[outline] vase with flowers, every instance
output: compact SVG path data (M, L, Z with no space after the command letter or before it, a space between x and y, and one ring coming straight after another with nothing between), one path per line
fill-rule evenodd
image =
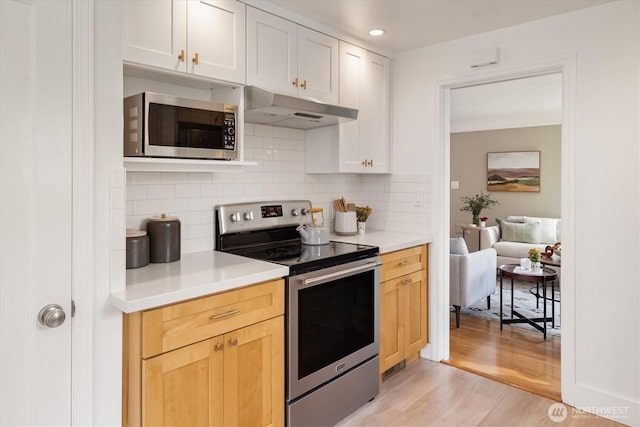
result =
M528 252L528 257L531 261L532 266L531 267L534 272L540 271L541 265L540 260L541 255L539 250L535 248L531 248Z
M358 234L365 234L366 228L366 222L368 218L372 212L372 208L367 205L363 207L361 206L356 206L356 212L357 224Z
M483 209L487 209L494 205L499 204L499 202L492 200L489 194L484 194L481 190L480 194L477 194L471 197L467 196L460 197L463 203L463 207L459 211L468 211L472 213L472 220L474 225L480 225L480 215Z

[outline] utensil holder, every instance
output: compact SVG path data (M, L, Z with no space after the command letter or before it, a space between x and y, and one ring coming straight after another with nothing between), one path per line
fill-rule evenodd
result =
M335 233L338 235L355 235L357 232L357 226L356 211L350 211L346 212L335 212Z

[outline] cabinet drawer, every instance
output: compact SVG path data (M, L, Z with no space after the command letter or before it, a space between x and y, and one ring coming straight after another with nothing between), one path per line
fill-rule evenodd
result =
M142 358L146 358L237 329L280 315L284 313L284 280L276 280L168 306L142 312Z
M381 282L382 282L421 270L426 269L427 250L426 245L422 245L381 255L383 264L381 270Z

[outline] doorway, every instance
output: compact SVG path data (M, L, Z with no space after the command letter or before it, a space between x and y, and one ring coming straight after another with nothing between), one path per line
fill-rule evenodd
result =
M573 91L571 85L567 85L567 81L573 78L571 63L564 63L554 67L541 67L538 69L518 70L511 73L507 72L501 75L488 73L481 77L472 77L468 79L463 79L453 82L443 82L440 86L440 103L441 111L440 117L442 121L439 134L442 145L441 147L444 151L443 158L453 161L451 150L451 140L450 133L456 130L454 123L449 123L450 113L455 109L455 99L454 95L456 90L463 90L467 88L477 88L481 86L485 89L491 85L498 85L503 83L512 84L517 80L526 81L526 80L555 75L562 82L561 89L561 93L557 94L561 101L561 105L566 105L568 99L572 99L570 96ZM561 137L562 167L561 178L569 177L573 160L571 156L563 155L572 149L573 143L571 139L570 127L565 127L566 124L571 122L572 118L569 109L559 114L561 118L559 122L562 126ZM456 226L454 201L458 195L454 195L449 188L452 180L456 180L456 177L451 174L452 169L450 164L447 162L443 176L444 180L443 185L445 193L446 207L445 219L449 227L451 237L455 237ZM489 371L495 372L495 368L499 364L500 358L496 353L503 350L493 349L493 359L488 362L486 360L468 361L468 365L472 365L476 368L485 366ZM454 330L455 324L452 329L445 334L450 338L447 344L454 348L455 341L459 338ZM558 200L557 205L563 208L566 206L573 206L573 201L570 195L561 200ZM554 369L558 370L561 365L559 358L563 359L569 355L563 354L560 356L556 353ZM480 324L475 321L472 326L476 329L475 335L479 335L478 331L489 326ZM571 334L573 329L573 325L567 325L568 327L562 330L563 335ZM448 310L441 319L449 328L449 314ZM556 349L559 354L559 342L555 343L550 342L547 346ZM486 175L481 189L478 185L477 190L473 194L482 190L486 192ZM568 183L562 178L560 188L567 188ZM443 240L447 240L444 245L448 250L448 236L443 236ZM508 334L500 332L498 327L498 332L497 337L503 337ZM565 209L561 209L562 214L557 217L566 217L566 213ZM572 301L563 300L563 308L567 305L567 301L572 306ZM446 350L444 360L449 359L450 353ZM559 399L560 395L559 385L557 385L557 394L556 399ZM480 122L489 123L488 118L484 118ZM484 158L482 167L486 168L486 158ZM448 265L448 254L443 256L446 260ZM540 214L529 214L532 216L544 216ZM569 283L567 288L572 288L572 283ZM495 99L491 99L487 102L493 103ZM571 298L570 292L567 292L569 299ZM448 284L448 276L444 278ZM543 368L544 373L549 371ZM448 267L444 270L448 273ZM489 333L489 329L486 329L486 333ZM564 170L566 166L569 170ZM446 292L448 295L448 285ZM516 329L511 326L506 327ZM510 338L514 334L509 334ZM570 349L568 353L573 353ZM463 130L469 130L469 127ZM559 373L556 373L559 379ZM539 340L542 341L541 335ZM567 77L567 69L569 72ZM509 383L511 381L503 381Z

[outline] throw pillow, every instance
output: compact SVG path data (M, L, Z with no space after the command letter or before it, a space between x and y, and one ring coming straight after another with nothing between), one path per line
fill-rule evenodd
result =
M517 223L523 223L525 222L523 217L510 217L506 219L498 218L496 218L496 222L499 230L499 235L502 236L502 223L504 222Z
M558 234L558 227L559 219L551 218L539 218L525 217L525 222L530 221L541 221L540 238L540 243L553 244L559 241Z
M461 255L466 255L469 253L466 244L465 240L461 237L457 238L450 238L450 254Z
M502 240L507 241L529 243L537 244L540 243L540 222L534 221L519 223L515 223L504 221L502 223Z

